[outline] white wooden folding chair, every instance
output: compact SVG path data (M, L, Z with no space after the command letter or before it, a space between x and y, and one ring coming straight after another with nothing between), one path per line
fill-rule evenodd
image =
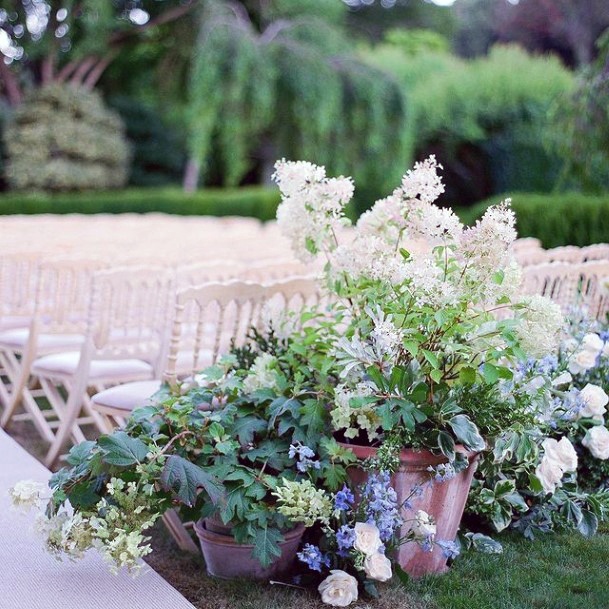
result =
M79 348L84 338L91 292L93 273L104 266L99 260L56 259L39 265L34 315L28 327L0 331L0 359L5 362L6 374L10 382L7 392L8 402L0 422L1 427L6 428L12 420L31 420L44 440L52 443L58 422L48 420L56 413L51 409L41 409L35 398L41 395L29 384L31 364L37 357ZM101 424L101 417L95 412L89 412L88 420L78 419L79 424L92 423ZM84 439L78 425L74 425L74 441L80 441ZM20 404L24 406L24 414L15 414Z
M560 306L564 313L568 313L570 308L576 306L582 306L587 307L590 315L603 320L607 313L609 305L609 300L603 285L604 281L609 275L609 261L600 260L573 264L565 262L555 262L529 266L524 269L523 278L523 292L530 294L540 294L552 299Z
M145 380L154 378L154 371L162 352L163 332L166 325L166 315L173 282L171 274L161 268L135 267L134 268L99 271L94 275L92 297L87 326L80 350L53 354L36 359L31 366L32 375L38 379L47 398L60 419L60 423L45 460L49 468L56 462L70 435L83 405L87 410L91 407L88 389L92 388L98 391L108 386L133 380ZM112 427L107 421L104 426L106 431ZM60 387L68 395L63 396Z

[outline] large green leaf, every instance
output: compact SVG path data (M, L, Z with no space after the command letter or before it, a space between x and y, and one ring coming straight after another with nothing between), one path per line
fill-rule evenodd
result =
M454 417L448 421L449 424L458 440L462 442L467 448L477 452L484 450L486 445L484 440L480 434L476 425L465 415L461 414Z
M582 516L580 521L578 525L578 529L581 534L586 537L591 537L595 535L597 531L598 527L598 519L596 515L592 512L588 510L582 510Z
M104 451L103 460L106 463L118 466L127 466L145 461L148 452L148 448L146 444L139 439L131 437L123 431L117 431L110 435L100 437L98 441L99 447Z
M264 567L268 567L273 561L277 557L281 555L281 550L278 543L284 539L281 533L278 529L265 527L257 530L255 535L254 546L252 554L261 564Z
M161 484L165 490L175 492L181 502L188 506L192 506L196 500L199 489L203 488L209 497L212 503L217 503L224 494L224 488L219 480L193 463L177 455L171 455L167 460L161 474Z
M243 416L238 418L230 429L230 434L237 437L241 445L245 446L252 443L256 432L260 432L267 429L267 422L259 418L252 416Z

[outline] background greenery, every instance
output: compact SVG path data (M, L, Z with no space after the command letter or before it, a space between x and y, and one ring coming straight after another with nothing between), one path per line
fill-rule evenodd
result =
M607 240L603 219L609 183L609 47L609 5L602 0L520 0L458 0L449 8L424 0L120 0L100 6L92 0L79 3L77 12L67 0L43 0L49 16L32 27L32 2L19 0L10 14L0 11L0 27L10 44L1 48L6 61L0 62L0 188L40 193L20 199L0 194L0 208L6 213L67 210L87 212L150 209L132 190L114 197L91 193L124 186L163 188L157 197L150 196L150 208L182 213L212 209L266 216L266 206L255 212L232 190L226 198L216 189L269 184L275 158L305 159L327 165L329 173L355 176L357 213L394 188L403 172L415 161L434 153L443 167L447 189L440 202L457 208L468 218L476 215L471 205L505 193L546 193L547 198L514 197L523 234L534 234L550 244ZM47 199L44 193L76 190L87 194L81 198ZM210 193L202 198L179 197L179 188ZM53 93L56 103L38 106ZM573 193L595 196L578 199Z

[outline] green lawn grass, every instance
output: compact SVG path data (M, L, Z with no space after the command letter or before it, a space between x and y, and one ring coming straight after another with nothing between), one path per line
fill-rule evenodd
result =
M586 539L576 534L545 536L532 543L516 535L503 536L504 551L503 555L487 555L469 552L458 559L447 574L413 581L405 586L397 583L381 586L380 600L363 599L352 605L353 609L609 609L609 529L592 539ZM179 553L161 528L157 528L154 537L155 553L149 557L149 563L200 609L319 609L324 606L315 593L247 582L225 582L206 577L202 558Z

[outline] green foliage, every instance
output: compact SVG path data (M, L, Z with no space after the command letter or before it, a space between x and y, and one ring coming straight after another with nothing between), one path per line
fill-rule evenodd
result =
M126 183L129 167L130 153L120 118L106 108L99 94L68 86L52 85L33 92L14 113L5 131L4 138L8 156L6 172L11 189L24 191L33 190L64 191L118 188Z
M512 197L512 206L516 214L518 235L522 237L538 237L546 248L567 245L575 245L582 246L594 243L609 242L609 197L602 195L597 196L571 192L551 194L516 193L496 197L480 203L467 210L458 210L464 221L471 223L481 216L489 205L496 204L499 200L508 196Z
M160 113L132 97L117 97L110 100L110 107L119 113L125 125L126 135L131 145L133 158L131 164L131 171L129 177L129 184L137 186L157 186L180 183L185 159L185 145L176 130L165 124Z
M397 46L400 50L409 55L415 55L425 52L434 52L436 53L449 52L450 45L448 39L437 32L432 30L420 29L401 29L398 28L389 30L385 34L385 41L390 44Z
M609 104L607 100L609 93L609 30L599 41L600 53L596 62L585 70L579 77L577 89L567 103L555 106L554 117L557 127L552 133L548 144L557 148L565 159L562 177L563 184L573 182L586 191L595 192L606 190L609 186Z
M447 191L445 199L463 204L503 190L525 188L549 191L557 179L561 166L561 161L555 151L548 151L544 145L545 134L555 128L550 119L550 111L554 104L569 95L573 87L573 76L555 58L531 56L517 47L495 47L488 56L468 61L443 53L424 53L412 56L395 45L383 44L364 54L368 61L393 73L405 90L409 104L408 143L412 155L422 156L434 151L443 165Z
M392 160L403 159L404 98L393 78L380 69L373 68L354 57L340 21L343 11L328 3L320 10L318 3L272 2L243 14L236 14L223 3L207 0L201 20L201 30L191 78L189 113L190 152L207 170L210 157L219 158L224 183L236 185L260 158L265 169L280 156L313 159L337 174L355 166L355 177L379 195L399 179L403 164Z
M273 189L260 187L246 187L238 189L210 189L200 190L194 193L186 193L177 188L153 189L132 189L114 192L98 192L82 194L72 193L50 195L46 194L10 194L0 195L0 214L79 213L87 214L102 213L138 213L159 212L182 215L202 215L225 216L230 215L253 216L265 221L274 219L280 195Z

